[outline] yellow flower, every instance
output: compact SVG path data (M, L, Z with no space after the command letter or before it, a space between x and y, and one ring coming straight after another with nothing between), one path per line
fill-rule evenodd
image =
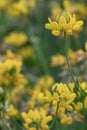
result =
M17 17L18 16L30 14L32 10L35 6L36 4L36 0L31 0L33 1L27 0L19 0L11 2L12 1L8 0L10 5L8 6L7 7L5 3L7 2L7 0L0 0L1 1L0 4L1 4L0 7L4 7L2 8L6 7L7 10L6 11L7 15L10 16L16 16ZM4 2L2 1L6 1L6 2ZM10 7L10 8L9 9L9 7Z
M4 66L5 70L8 71L13 70L11 69L16 69L16 71L18 74L21 70L22 64L21 60L8 59L6 61L5 59Z
M82 2L76 2L78 3L68 0L63 0L63 4L65 12L66 11L68 11L72 13L75 12L78 19L83 18L81 19L86 19L87 17L87 12L86 14L87 6L87 5Z
M52 21L49 17L48 19L49 23L45 24L45 28L49 30L51 30L52 34L56 36L62 35L60 34L65 32L67 35L72 35L73 31L80 31L82 29L83 21L82 20L76 21L76 18L74 13L72 17L71 14L67 12L64 12L64 13L58 16L55 21Z
M68 125L72 124L73 120L74 119L70 116L68 116L64 115L61 120L61 123L64 124L68 124Z
M18 33L16 32L11 32L8 36L4 37L4 42L9 45L13 45L20 46L24 45L28 40L28 39L27 35L23 32Z
M24 126L27 130L31 130L32 128L35 129L36 128L44 130L48 130L49 128L48 123L52 120L52 116L50 115L46 115L46 111L42 109L38 110L39 109L31 110L33 109L29 110L29 112L28 113L22 112L22 117L23 117L25 124L24 122Z
M83 103L82 102L78 102L78 103L74 105L76 111L78 111L78 112L82 110L83 108Z
M55 3L56 5L52 7L51 11L51 15L52 19L55 19L56 17L61 11L60 5L59 5Z
M52 100L52 96L51 92L47 90L46 92L46 96L44 97L44 101L45 101L50 103Z
M3 86L8 86L12 88L17 86L17 88L20 88L21 91L22 89L23 88L26 83L27 85L27 78L25 78L25 76L21 73L22 67L22 60L21 59L18 55L13 53L12 51L8 50L6 54L6 56L4 56L3 61L0 61L0 86L5 85Z
M59 101L59 97L58 93L54 92L53 97L53 105L57 105L58 101Z
M53 77L49 76L43 76L38 80L38 84L41 90L44 91L48 89L53 85L54 81Z
M4 9L9 5L9 1L5 0L0 0L0 10Z
M85 92L87 92L87 83L85 82L84 82L80 83L80 85L81 89Z
M15 117L16 116L17 118L18 114L18 110L12 105L14 104L10 104L7 110L7 113L5 118L8 119L11 117Z
M28 14L29 10L28 9L27 4L24 0L20 0L16 2L14 2L10 5L11 7L7 9L7 11L8 15L13 16L18 16Z
M60 54L57 54L51 57L51 65L52 67L61 66L65 64L66 62L65 57L64 56Z

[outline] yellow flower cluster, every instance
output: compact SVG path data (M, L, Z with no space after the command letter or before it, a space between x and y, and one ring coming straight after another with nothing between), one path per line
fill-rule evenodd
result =
M33 110L36 106L38 108L43 108L46 112L53 116L56 111L58 105L57 119L60 119L60 121L62 124L66 124L70 125L71 124L75 121L82 121L84 117L82 113L81 115L81 111L84 109L87 109L87 97L84 97L84 102L81 101L81 95L77 90L78 95L76 94L75 89L75 84L73 83L68 84L68 85L61 83L57 83L52 86L53 82L52 79L53 81L52 77L42 77L37 84L34 89L31 89L31 93L30 94L29 92L30 98L28 99L30 99L27 103L28 106L27 107L31 109L32 108ZM85 93L87 92L87 83L84 82L79 84L80 86L81 91ZM50 86L46 87L46 89L43 89L43 85L45 88L46 84L48 84L51 83ZM30 92L30 88L29 91ZM49 80L50 79L52 80Z
M62 9L59 3L58 5L58 2L53 3L51 7L51 15L52 19L55 19L58 15L60 13L64 11L70 12L71 14L75 13L77 18L80 19L86 19L87 18L86 11L87 9L87 5L82 2L76 2L68 0L63 0L62 3L63 7Z
M65 64L66 60L64 56L60 54L55 54L57 55L53 55L51 58L51 66L53 67L60 66Z
M81 95L78 91L77 94L78 92L79 96L78 98L77 95L75 91L75 85L72 83L68 84L68 85L61 83L57 83L55 84L54 84L51 90L52 91L47 90L43 97L44 102L48 104L51 103L49 104L53 104L50 109L52 110L52 112L53 113L54 113L53 111L56 111L56 109L58 109L57 116L56 114L57 118L59 118L62 124L73 124L71 123L75 120L78 121L82 121L83 117L84 118L82 114L81 115L81 111L84 109L87 109L87 97L84 98L84 102L80 101L81 100L75 101L78 99L76 98L81 99ZM87 83L83 82L85 83L81 83L80 85L80 89L86 93L87 91ZM51 105L47 106L50 107L50 106ZM58 108L57 107L58 104Z
M14 106L13 104L10 104L7 109L6 112L5 118L8 120L9 119L12 117L16 117L15 116L17 117L18 115L18 111Z
M72 17L71 14L67 13L69 12L65 12L60 15L58 15L55 21L53 21L49 18L48 17L49 23L45 24L45 28L51 30L51 31L54 36L58 36L65 32L67 35L72 35L73 31L80 31L82 29L83 21L81 20L77 21L74 13Z
M71 49L69 49L67 53L68 53L68 55L70 62L71 65L76 65L74 64L78 63L83 60L86 60L87 56L87 53L85 51L81 50L74 51ZM60 54L56 54L57 55L53 55L51 58L51 66L54 67L58 66L62 66L66 65L66 63L65 56Z
M9 1L5 0L0 0L0 10L6 9L4 8L7 7L9 5Z
M39 85L39 88L43 91L47 90L48 89L53 85L54 81L53 77L49 76L44 76L40 78L37 84L38 87Z
M15 32L11 32L8 36L4 37L3 42L7 43L5 44L12 45L21 46L27 42L28 40L28 38L24 32L17 33Z
M72 13L76 13L77 17L80 18L87 18L86 14L87 6L87 5L83 4L85 3L79 2L79 3L68 1L70 0L64 0L63 5L64 5L64 9L67 11L71 12Z
M12 86L10 87L21 86L19 85L23 86L26 82L26 80L24 76L21 72L22 68L22 61L20 57L13 53L9 50L10 51L7 51L6 57L3 58L3 61L0 61L0 85L3 86Z
M76 94L75 93L70 91L67 85L62 83L58 84L59 83L55 84L52 88L53 93L49 92L51 91L46 91L46 93L44 97L44 101L48 102L52 102L54 104L52 105L57 105L58 102L59 105L59 109L63 109L61 108L72 111L73 108L72 108L71 104L74 100L76 98Z
M42 110L44 109L37 110L39 109L32 110L32 109L27 112L29 113L22 112L22 116L24 120L24 126L26 129L27 130L38 130L36 129L41 130L49 130L49 126L48 123L52 120L52 116L50 115L46 115L46 111Z
M38 130L36 129L43 130L49 130L49 125L47 124L51 121L52 121L54 114L55 116L56 108L57 110L58 108L56 117L56 118L58 121L59 119L62 124L66 124L70 125L71 124L75 121L82 121L84 117L82 113L83 109L87 109L87 97L83 95L83 101L80 100L82 95L77 91L77 93L76 95L75 88L75 84L73 83L71 83L67 85L62 83L58 83L54 84L54 81L52 77L48 76L44 77L41 77L41 78L37 83L35 87L31 89L31 94L30 92L30 88L26 88L27 95L28 93L29 95L29 101L27 102L26 111L28 108L28 112L22 112L22 114L21 114L24 121L24 126L26 129L27 130L33 130L31 129ZM11 119L11 117L17 117L18 113L18 111L13 105L9 105L5 112L7 113L5 116L6 120ZM17 100L21 100L19 98L19 93L23 91L21 90L25 91L26 90L18 87L16 89L15 87L11 94L13 96L11 97L8 96L8 101L12 100L13 101L17 103L18 101L18 103L21 102ZM87 83L84 82L79 84L81 90L84 94L87 93ZM57 106L58 104L58 107L57 109ZM44 89L45 86L45 91ZM2 88L1 91L2 93ZM9 96L9 93L8 94Z
M14 102L14 105L16 102L16 104L20 102L21 100L21 96L24 92L25 87L27 84L27 78L23 75L21 71L22 71L22 61L20 57L20 56L17 55L12 52L13 51L8 50L5 56L3 56L1 61L0 62L0 90L0 118L2 118L4 114L4 117L7 121L9 118L9 121L11 117L18 117L18 111L14 106L13 104L9 104Z
M31 87L31 91L29 88L28 92L29 90L29 95L32 95L31 98L32 99L27 102L28 107L33 108L36 106L40 106L44 104L44 107L46 107L44 103L43 96L44 98L44 92L45 92L49 89L51 89L49 88L53 85L54 81L53 77L49 76L44 76L40 78L34 88L33 90Z
M19 16L29 14L35 6L36 4L36 0L31 0L33 1L27 0L28 1L22 0L13 1L7 0L9 1L5 0L0 0L0 10L5 10L7 15L10 16Z
M23 0L19 0L18 2L14 2L11 7L11 8L8 9L8 13L12 16L20 16L18 15L28 14L28 8L26 4L28 4ZM10 10L14 9L13 10L13 11Z

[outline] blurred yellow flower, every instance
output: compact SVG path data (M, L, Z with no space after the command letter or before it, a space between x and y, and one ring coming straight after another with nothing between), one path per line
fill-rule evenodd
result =
M57 5L51 9L51 17L54 21L55 20L57 15L61 12L61 9L59 5Z
M78 102L74 105L75 111L79 111L78 112L82 110L83 108L83 103L82 102Z
M63 2L64 10L70 12L71 13L75 13L78 19L82 18L80 19L86 19L87 17L87 12L86 14L87 6L87 5L82 2L78 2L67 0L63 0Z
M83 60L86 60L87 56L87 53L84 51L80 49L80 50L73 51L72 49L69 49L67 53L68 53L68 55L70 62L71 65L76 65L76 63L78 63ZM67 68L65 57L64 55L60 54L56 54L52 56L51 59L51 65L52 67L63 66L65 68ZM86 49L86 42L85 44L85 51Z
M18 110L13 106L15 105L11 104L8 106L7 113L5 116L6 119L9 119L11 117L15 117L16 116L17 118L18 114Z
M42 76L38 81L37 85L38 85L41 90L44 91L48 89L53 85L54 81L53 77L49 76Z
M9 0L8 1L6 0L0 0L0 10L4 9L8 6L6 5L9 5Z
M63 124L68 124L69 125L73 123L73 118L70 116L68 116L64 114L62 117L61 122Z
M51 30L51 31L54 36L58 36L65 32L67 35L72 35L73 31L80 31L82 29L83 21L82 20L76 21L76 18L74 13L72 17L71 14L67 12L65 12L63 13L57 17L55 21L52 21L49 17L48 19L49 23L45 24L45 28L49 30Z
M15 55L12 51L8 50L6 55L3 59L3 61L0 61L0 85L2 86L3 85L7 86L11 86L12 88L17 86L17 88L19 87L22 88L26 83L27 85L27 78L25 78L25 76L21 73L22 67L22 61L20 57L16 54Z
M54 67L58 66L59 65L64 65L66 62L65 57L63 55L59 54L52 56L51 59L51 66Z
M7 7L7 15L11 16L15 16L18 17L16 16L26 15L30 13L35 6L36 4L36 0L31 0L33 1L27 0L17 0L19 1L10 2L10 8ZM3 1L4 1L5 0L3 0Z
M4 40L3 41L7 44L12 45L21 46L27 42L28 40L28 39L27 35L23 32L18 32L20 33L15 32L11 32L8 36L4 37Z
M20 48L18 51L18 52L22 57L22 58L26 59L32 57L32 56L34 53L34 48L31 46L25 46L27 47Z
M8 8L7 13L11 16L18 16L23 15L28 13L28 9L27 4L24 0L20 0L17 2L15 2L10 5L12 7Z

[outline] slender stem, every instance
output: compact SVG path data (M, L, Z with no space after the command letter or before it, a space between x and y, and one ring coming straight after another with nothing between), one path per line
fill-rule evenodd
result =
M71 77L73 82L75 83L76 89L80 91L81 92L79 85L77 81L76 79L75 81L73 74L70 64L67 53L68 52L66 39L66 33L64 33L64 47L66 60L68 67L69 73Z
M67 47L67 46L66 42L67 44L66 39L66 33L64 33L64 45L65 53L66 61L68 66L69 72L74 83L75 82L76 82L74 78L73 73L71 69L71 68L67 54L67 50L68 52Z
M56 120L56 118L58 111L58 105L59 103L57 101L57 105L55 114L52 122L50 126L50 130L51 130Z

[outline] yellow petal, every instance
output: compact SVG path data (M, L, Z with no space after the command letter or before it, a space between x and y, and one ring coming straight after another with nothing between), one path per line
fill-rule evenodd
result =
M81 20L79 21L77 21L76 24L80 26L84 25L83 24L83 21Z
M47 23L46 25L45 23L45 28L51 30L52 30L52 28L51 24Z
M52 23L51 19L48 17L49 24L50 23Z
M74 31L80 31L81 30L81 26L77 25L74 25L73 28Z
M75 24L76 20L75 14L72 15L74 16L70 18L70 22L71 24Z
M61 17L60 15L59 21L59 25L62 25L67 24L66 18L62 15Z
M60 31L58 30L53 30L52 33L53 35L58 36L60 35Z

